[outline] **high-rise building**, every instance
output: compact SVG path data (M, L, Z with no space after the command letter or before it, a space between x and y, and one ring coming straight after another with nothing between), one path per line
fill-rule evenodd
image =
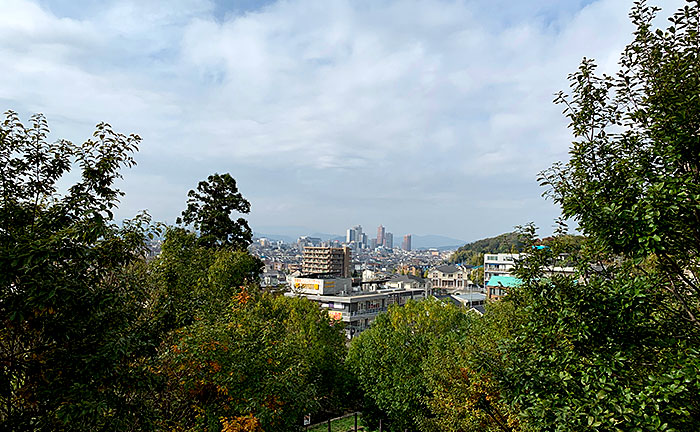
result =
M381 225L380 225L377 230L377 245L384 245L385 229L386 228Z
M346 243L350 243L353 241L355 241L355 230L352 228L351 228L346 231Z
M307 274L315 274L332 275L344 278L351 277L351 252L349 248L345 247L341 248L323 247L305 247L303 256L302 273Z
M408 234L403 237L402 249L406 251L411 251L411 242L412 238L411 234Z
M354 236L354 240L358 246L361 246L363 242L363 231L361 225L356 225L358 226L353 227L354 232L355 232Z
M383 246L388 249L393 249L393 234L389 232L386 232L385 234Z

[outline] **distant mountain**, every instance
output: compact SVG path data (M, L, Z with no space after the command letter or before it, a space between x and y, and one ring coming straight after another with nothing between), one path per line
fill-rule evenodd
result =
M295 243L297 240L297 238L285 235L269 234L257 232L254 232L254 237L257 238L266 238L275 241L282 241L286 243Z
M310 234L309 237L314 237L321 238L321 240L326 241L331 241L336 240L341 241L345 241L345 236L341 236L333 234L321 233L313 233L315 234Z
M319 238L323 241L329 241L337 240L341 242L345 240L345 237L332 234L322 233L304 234L294 237L289 235L264 233L255 231L254 233L254 237L259 238L266 238L272 240L278 241L280 240L286 243L296 243L300 236L304 236Z
M449 261L457 263L468 262L475 264L483 261L483 254L490 253L507 253L512 251L519 252L524 245L517 232L511 232L496 236L482 239L463 245L451 256Z
M426 249L431 248L444 249L448 249L452 248L456 249L465 243L465 241L440 235L412 235L412 249ZM395 243L396 247L401 245L402 238L399 238L398 244L395 238Z
M307 227L299 226L273 225L269 226L254 226L252 227L256 236L262 237L264 236L271 239L274 237L284 237L292 239L294 243L299 236L307 235L313 231L313 229Z

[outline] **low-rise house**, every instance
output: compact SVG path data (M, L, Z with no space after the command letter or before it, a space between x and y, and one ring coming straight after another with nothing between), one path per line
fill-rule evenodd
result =
M261 276L261 287L269 287L281 285L286 283L286 276L283 272L275 270L265 271Z
M404 289L421 289L425 291L426 295L430 295L431 291L431 286L430 281L420 277L411 275L395 275L385 283L387 288Z
M428 278L431 284L432 290L451 291L463 290L471 285L469 278L470 268L452 264L447 265L441 265L433 268L428 271Z

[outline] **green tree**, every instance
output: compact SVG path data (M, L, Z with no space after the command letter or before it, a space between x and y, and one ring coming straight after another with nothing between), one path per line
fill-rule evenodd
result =
M201 245L197 234L177 227L168 227L166 231L161 254L150 263L152 285L158 289L154 307L159 316L159 322L163 329L169 331L191 324L197 318L216 318L245 284L257 283L264 265L261 260L245 251L223 246L214 248Z
M347 361L348 366L354 373L365 396L364 418L371 424L377 423L382 416L389 430L401 431L405 429L416 430L424 421L432 416L427 400L431 390L422 368L430 352L449 345L442 343L445 338L456 338L460 340L467 334L468 318L464 312L453 305L433 299L418 302L410 301L403 307L392 306L387 313L379 315L370 328L352 340Z
M611 253L642 261L652 256L656 263L655 269L667 279L662 285L674 297L681 316L699 326L700 287L698 283L700 260L700 136L700 100L700 36L698 30L700 15L698 1L691 1L669 18L670 24L665 30L654 28L652 22L659 9L641 1L633 8L630 16L636 28L634 40L625 48L620 61L620 70L616 76L596 75L596 64L585 58L578 71L570 76L572 95L560 93L555 102L564 105L575 139L570 151L571 157L567 164L557 164L540 176L542 184L549 187L547 194L561 205L563 215L578 222L581 231L595 240L599 247Z
M3 430L79 430L147 428L141 413L145 404L134 389L147 384L135 364L155 348L146 305L151 292L145 286L141 264L150 220L144 215L119 227L111 222L113 211L122 193L113 185L120 176L120 169L134 165L132 155L141 139L135 135L127 136L115 133L107 123L99 123L92 138L79 146L64 140L47 143L48 127L43 115L33 115L29 126L24 126L14 112L9 111L0 127L0 316L0 423ZM62 195L57 184L76 164L80 170L80 178Z
M545 247L531 249L516 272L524 282L505 299L523 312L524 320L501 343L501 354L493 356L494 374L499 379L502 397L517 410L527 429L564 431L577 430L665 430L692 431L700 429L700 367L697 276L700 247L700 164L700 99L699 50L700 7L697 1L690 1L671 17L667 29L654 29L652 21L659 9L637 1L630 15L636 27L635 38L623 53L617 76L596 76L594 62L585 58L578 72L571 75L572 95L559 94L556 102L564 104L575 138L569 163L556 165L541 175L541 182L550 188L547 194L561 205L564 216L576 220L587 238L581 249L570 254L575 244L554 238ZM546 276L546 267L563 260L573 261L578 267L578 277ZM534 228L528 227L530 244L534 245Z
M220 245L231 246L238 249L245 249L252 243L252 231L244 218L231 219L231 213L236 212L246 214L250 212L250 204L238 190L235 180L227 173L222 175L214 174L209 176L206 181L199 182L196 190L189 190L187 207L182 213L182 218L178 218L178 223L192 224L200 233L199 242L206 246Z
M508 404L517 409L519 418L529 429L565 431L574 430L697 430L700 408L696 396L700 390L700 364L695 334L691 327L679 325L678 320L663 306L669 297L658 287L661 279L640 274L631 263L624 263L602 275L594 275L576 280L568 276L543 277L543 270L557 254L555 247L531 252L517 275L524 281L521 286L512 290L503 302L514 306L523 318L510 334L500 341L499 351L483 367L500 381L500 390Z
M187 430L220 431L222 426L231 427L247 415L264 430L285 431L298 431L304 414L328 410L339 403L334 394L341 385L343 359L346 351L343 330L315 304L305 299L268 295L252 287L241 291L230 301L227 309L217 321L198 321L174 333L171 341L162 353L156 370L166 379L167 387L163 394L164 428L183 428Z
M498 377L503 368L500 346L523 321L523 313L510 302L506 301L486 304L486 312L483 317L470 311L467 332L459 335L450 334L442 336L436 348L430 350L421 366L430 392L426 400L431 414L420 421L420 430L440 432L477 432L482 431L513 432L521 429L517 411L501 394L501 387Z

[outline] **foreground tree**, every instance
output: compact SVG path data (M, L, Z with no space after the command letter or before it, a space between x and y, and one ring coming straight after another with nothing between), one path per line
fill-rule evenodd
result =
M682 317L700 328L698 313L700 305L700 171L700 84L700 6L697 0L691 1L669 18L670 24L665 30L652 28L652 21L659 9L639 1L630 14L636 28L634 41L623 52L620 63L621 69L615 77L595 75L596 63L585 58L578 72L570 76L573 92L571 96L560 93L556 102L564 105L575 139L568 164L558 164L541 175L542 184L549 187L548 195L561 205L564 216L578 221L581 231L593 239L603 250L642 262L652 258L655 265L645 268L665 279L662 285L676 300L673 305Z
M157 291L154 308L158 313L163 330L170 331L190 324L197 319L217 319L230 302L239 292L243 285L257 283L264 265L260 259L251 255L246 250L235 250L229 247L218 247L214 248L201 245L196 234L177 227L166 228L161 254L149 264L152 285Z
M244 423L270 431L298 431L304 414L330 410L340 402L335 396L344 385L341 381L345 346L344 334L317 305L305 299L277 297L261 293L255 286L240 291L230 302L227 310L215 321L199 321L174 333L172 339L159 358L157 369L166 381L166 390L163 395L164 429L183 428L187 430L217 431L222 429L235 430L234 426Z
M571 160L543 173L541 179L566 217L575 219L588 239L579 252L565 257L559 248L572 246L555 239L545 247L531 249L517 273L524 283L505 300L523 313L524 320L501 343L500 354L484 364L499 381L503 399L514 408L526 429L563 431L578 430L663 430L692 431L700 429L700 327L698 323L698 268L700 257L700 40L700 6L693 0L671 17L667 30L654 30L651 22L658 10L638 1L630 15L637 29L634 41L624 50L617 77L596 76L594 62L585 59L578 72L570 76L573 96L560 94L556 102L563 103L576 140L571 149ZM565 258L578 266L578 277L547 276L546 267Z
M393 431L416 430L432 416L428 403L428 396L432 393L423 369L427 358L432 351L444 352L438 348L450 346L447 339L463 341L468 333L469 321L467 315L455 306L433 299L418 302L410 301L403 307L392 306L387 313L379 315L373 323L372 327L353 339L348 356L347 365L355 374L365 397L364 418L374 426L380 419L384 419L384 426Z
M154 347L145 307L149 293L144 284L138 262L145 251L145 242L149 221L144 217L118 227L112 223L112 211L122 193L113 186L122 168L134 165L132 154L140 140L137 135L125 136L114 132L108 124L100 123L91 139L79 146L63 140L47 143L48 127L43 115L33 115L30 126L24 126L15 113L9 111L0 127L0 325L0 424L4 430L81 430L143 428L147 426L141 413L144 403L133 390L144 378L134 364ZM80 168L80 179L63 194L58 193L58 183L74 164Z

